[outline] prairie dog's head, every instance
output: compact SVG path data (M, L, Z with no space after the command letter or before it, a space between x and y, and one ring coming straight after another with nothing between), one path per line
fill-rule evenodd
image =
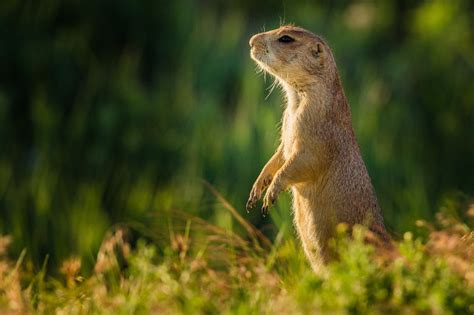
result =
M322 80L331 80L336 73L334 60L331 52L328 46L321 38L306 30L295 26L283 26L274 30L257 34L252 37L249 42L251 49L251 56L261 68L275 76L281 81L288 84L294 88L299 89Z

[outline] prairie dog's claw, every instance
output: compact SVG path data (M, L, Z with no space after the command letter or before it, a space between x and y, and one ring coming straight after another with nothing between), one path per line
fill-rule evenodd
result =
M264 191L270 184L272 180L272 176L271 175L267 175L262 179L258 178L256 182L255 182L253 186L248 200L246 204L246 209L249 210L253 208L259 199L261 199L262 195Z
M247 202L246 204L246 208L247 210L251 210L254 207L255 203L252 197L250 197Z
M263 201L262 212L264 213L268 213L268 209L274 204L281 190L278 185L274 185L276 184L274 183L269 186L269 187L264 197Z

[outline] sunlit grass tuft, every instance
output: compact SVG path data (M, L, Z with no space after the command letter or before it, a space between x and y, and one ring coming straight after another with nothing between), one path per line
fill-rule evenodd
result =
M237 233L211 224L199 218L186 216L183 230L169 226L169 242L163 246L146 237L134 242L129 241L129 230L122 227L113 228L104 239L97 255L95 267L90 273L82 269L81 259L74 257L64 261L56 277L45 276L44 271L31 272L20 256L16 264L6 256L10 238L6 236L0 237L0 312L76 314L133 314L138 313L173 314L336 314L354 313L365 314L389 313L470 314L474 311L474 233L469 225L445 214L439 214L436 223L420 221L416 224L427 232L424 237L415 237L412 232L406 232L401 240L394 242L393 251L379 251L365 241L372 235L360 225L350 229L343 225L339 226L337 235L331 243L338 258L317 275L313 273L301 251L299 243L293 239L283 239L280 233L272 244L241 216L235 210L216 190L212 192L244 227L244 233ZM468 209L468 217L473 215Z

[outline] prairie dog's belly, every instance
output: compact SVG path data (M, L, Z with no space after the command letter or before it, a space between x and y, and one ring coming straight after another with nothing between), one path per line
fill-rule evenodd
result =
M319 203L315 191L314 183L310 184L302 184L297 187L292 187L294 216L294 222L305 252L311 262L314 269L317 270L321 264L328 261L329 253L326 249L328 240L332 237L335 225L335 220L331 212L324 208L328 205Z
M314 182L306 182L292 187L293 201L294 199L293 206L297 225L301 228L301 233L307 232L312 239L315 237L320 237L329 233L335 225L337 220L335 211L332 211L327 199L323 196L319 195L319 190Z
M303 242L308 244L316 242L316 224L312 209L312 200L310 200L308 195L304 193L302 195L302 191L306 192L310 188L306 187L292 187L293 201L294 218L296 227L301 238Z

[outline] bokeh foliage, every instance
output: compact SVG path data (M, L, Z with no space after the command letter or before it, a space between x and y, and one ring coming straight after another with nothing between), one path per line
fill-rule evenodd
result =
M474 7L471 1L384 1L370 4L365 2L251 1L58 1L54 0L32 1L3 0L0 7L0 234L12 234L16 252L26 247L31 258L39 264L49 252L53 263L74 253L92 260L108 227L117 222L146 222L166 219L166 214L178 209L194 213L227 228L233 228L231 217L209 196L201 180L209 181L241 211L254 178L277 145L282 98L276 91L265 100L272 80L256 76L254 64L248 56L248 37L257 32L291 22L309 29L325 37L333 49L353 113L353 124L388 225L393 232L400 233L410 228L416 218L430 218L446 194L459 191L474 195L474 143L471 138L474 119ZM288 196L283 196L271 216L278 226L291 226ZM255 212L246 216L258 226L268 225L270 221Z

